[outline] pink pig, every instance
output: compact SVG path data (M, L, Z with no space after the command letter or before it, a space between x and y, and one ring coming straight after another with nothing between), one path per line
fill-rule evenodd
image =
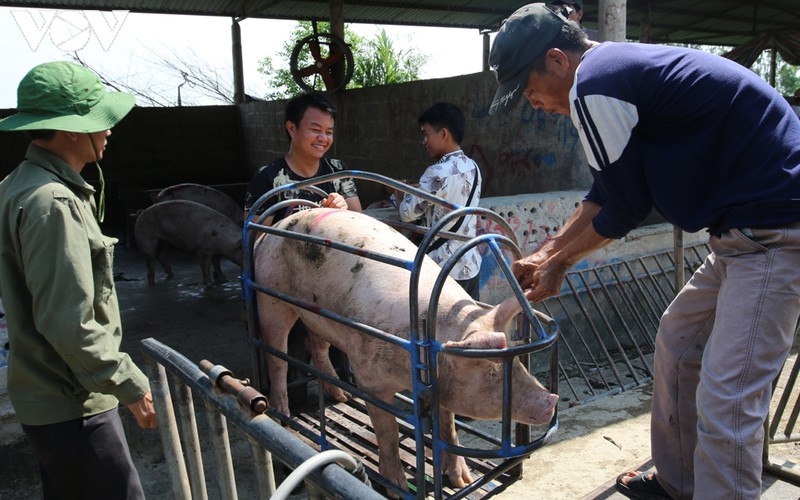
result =
M409 339L409 271L401 268L331 248L275 235L267 235L256 243L254 262L255 282L405 339ZM314 366L332 376L336 376L327 352L332 344L347 354L359 388L390 404L395 393L411 388L410 353L405 349L274 298L264 293L257 293L261 338L267 344L286 353L289 330L299 317L308 328ZM453 414L486 420L502 419L503 376L501 364L489 359L439 355L438 368L441 438L458 446ZM514 297L492 308L477 304L454 280L448 278L441 294L436 327L437 340L446 346L484 349L506 347L505 329L521 306ZM280 221L275 227L324 238L407 260L414 258L418 248L394 229L367 215L349 211L318 208L299 212ZM512 419L527 424L545 424L552 418L558 397L547 390L515 358L512 370ZM406 490L407 482L398 451L398 426L394 416L367 403L379 447L380 474ZM289 416L287 388L287 362L267 354L271 406ZM419 311L422 318L426 315L430 294L441 268L426 256L419 282ZM446 453L443 458L444 470L454 487L462 487L473 481L463 456ZM332 384L324 384L326 393L336 401L345 401L350 395Z

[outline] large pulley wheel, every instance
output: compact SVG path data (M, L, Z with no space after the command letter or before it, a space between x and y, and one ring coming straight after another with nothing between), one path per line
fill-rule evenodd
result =
M351 79L354 71L354 62L351 49L340 37L327 33L316 33L308 36L298 41L293 49L290 60L290 70L294 80L303 90L310 92L322 90L332 92L344 88Z

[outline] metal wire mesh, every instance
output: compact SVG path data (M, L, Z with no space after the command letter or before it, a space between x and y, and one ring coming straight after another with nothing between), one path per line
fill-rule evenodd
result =
M674 282L674 259L671 251L612 263L589 269L576 270L568 273L563 293L539 303L537 307L557 321L561 330L559 367L560 371L562 404L575 405L603 396L630 389L651 381L654 340L660 317L676 293ZM706 243L684 249L685 276L691 276L711 251Z

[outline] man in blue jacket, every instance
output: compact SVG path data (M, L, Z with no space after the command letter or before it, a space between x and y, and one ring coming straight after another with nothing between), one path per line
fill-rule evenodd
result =
M540 4L529 4L516 11L498 31L488 60L500 85L489 112L499 114L512 109L522 95L536 109L570 116L579 133L595 181L585 199L555 237L537 252L514 263L514 271L530 300L537 301L558 294L568 269L591 253L636 228L654 207L672 224L692 233L706 228L712 252L664 312L656 338L651 440L656 473L629 472L618 477L617 488L631 498L759 498L761 487L763 424L769 409L771 385L791 348L800 307L800 122L785 99L751 71L721 57L689 49L644 44L591 42L565 12Z

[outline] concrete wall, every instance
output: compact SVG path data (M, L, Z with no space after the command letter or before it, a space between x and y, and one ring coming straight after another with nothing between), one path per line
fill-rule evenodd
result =
M423 110L438 101L447 100L461 107L467 118L466 132L462 147L481 167L484 180L483 197L589 188L591 178L576 131L567 117L548 115L521 102L508 116L490 117L487 109L497 87L492 73L484 72L471 75L344 91L334 97L338 108L336 139L330 156L344 160L350 168L380 173L394 178L417 179L431 162L422 145L417 118ZM238 106L218 106L171 108L135 108L114 130L102 165L107 185L107 230L123 225L125 215L148 201L140 196L143 190L156 189L185 181L211 185L245 184L256 169L288 151L288 144L283 121L284 101L254 101ZM4 153L0 166L0 179L16 166L22 157L28 142L22 134L1 133L0 148ZM383 198L380 186L368 182L359 184L361 198L365 205ZM83 173L90 182L96 182L97 174L90 165ZM0 110L1 119L15 110Z
M563 225L586 194L584 190L569 190L527 195L506 196L481 199L480 205L495 212L507 222L513 231L523 255L529 255L546 243ZM673 225L665 223L642 226L578 263L573 269L586 269L672 250L674 238ZM493 258L484 258L481 270L480 296L482 301L494 304L508 297L511 293L508 283ZM696 233L684 233L683 238L686 247L708 241L708 235L704 230ZM479 222L478 233L502 233L500 226L492 221L485 219Z
M330 155L343 160L349 168L380 173L394 178L417 179L432 161L423 148L417 118L423 110L438 101L449 101L461 107L467 119L466 133L462 144L463 150L480 164L484 180L483 197L489 197L588 188L591 178L576 131L568 117L548 115L521 102L511 113L502 117L490 117L487 110L496 89L496 82L491 73L477 73L471 75L344 91L334 97L338 110L334 146ZM284 101L256 101L240 105L245 150L244 157L246 168L251 173L288 150L288 143L283 122ZM365 206L383 196L373 183L359 183L360 195Z
M245 182L246 176L244 168L238 111L233 105L177 108L135 108L114 128L101 164L106 184L107 212L103 229L109 234L124 235L127 213L149 204L149 199L142 196L143 190L163 188L176 183L191 182L210 185ZM3 153L0 163L0 178L4 177L22 161L29 141L22 133L0 133L0 149ZM96 187L98 176L94 166L88 164L82 175ZM12 114L15 110L0 110L0 118Z

